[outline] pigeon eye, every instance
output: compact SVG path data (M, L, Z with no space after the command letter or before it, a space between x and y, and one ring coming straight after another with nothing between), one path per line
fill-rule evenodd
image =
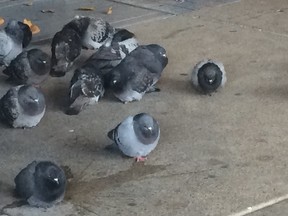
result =
M145 129L151 131L152 131L152 127L150 127L144 126Z

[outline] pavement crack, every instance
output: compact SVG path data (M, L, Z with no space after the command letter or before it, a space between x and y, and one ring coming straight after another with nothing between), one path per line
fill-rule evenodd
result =
M94 160L92 160L92 161L88 163L88 164L80 173L77 179L75 179L75 182L78 182L82 180L85 175L85 171L93 164Z

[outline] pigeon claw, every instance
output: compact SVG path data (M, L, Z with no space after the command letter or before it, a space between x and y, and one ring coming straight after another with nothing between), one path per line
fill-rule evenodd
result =
M135 157L136 162L143 162L147 160L147 157L137 156L139 157Z

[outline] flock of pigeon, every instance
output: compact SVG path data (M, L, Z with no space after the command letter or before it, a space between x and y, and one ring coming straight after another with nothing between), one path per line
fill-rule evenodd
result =
M0 64L6 68L2 72L8 76L7 80L13 85L0 100L0 118L12 127L17 128L35 127L41 120L46 110L45 97L39 87L48 76L61 77L71 70L74 62L80 56L82 49L91 49L95 50L94 54L84 62L82 66L75 70L69 88L69 105L65 114L76 115L89 105L97 103L108 88L122 102L140 101L145 93L160 91L156 84L168 62L166 50L158 44L140 45L133 33L125 29L115 28L101 18L81 16L75 16L75 18L63 27L61 31L57 32L52 41L51 47L52 57L39 49L26 49L33 36L29 26L19 21L11 20L0 33ZM32 206L47 208L63 200L66 186L66 179L64 171L57 165L49 161L33 161L15 177L16 191L19 196ZM133 116L129 116L108 133L107 135L125 155L132 157L139 161L144 161L149 153L157 146L160 136L160 127L157 121L150 115L146 113L140 113ZM191 81L194 86L206 94L210 94L226 83L226 74L222 63L208 59L198 63L191 72Z

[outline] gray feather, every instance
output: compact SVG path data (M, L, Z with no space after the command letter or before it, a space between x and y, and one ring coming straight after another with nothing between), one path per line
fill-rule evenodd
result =
M32 86L26 85L22 85L13 87L1 98L0 102L0 106L1 110L0 112L1 118L13 127L33 127L37 125L40 121L44 115L46 106L44 96L41 91Z
M74 75L71 80L70 91L69 98L70 96L70 106L66 113L70 115L75 115L79 113L82 109L90 104L95 104L104 94L104 82L101 75L98 71L99 70L88 63L83 66L75 71Z
M63 170L55 164L51 162L47 161L42 161L38 162L34 161L25 168L15 177L14 181L16 185L16 191L19 196L23 199L27 200L31 206L47 208L63 200L66 186L66 178Z
M135 100L140 100L146 92L151 90L158 81L162 73L168 62L165 49L158 45L150 44L152 45L140 46L138 47L126 56L119 65L114 68L111 72L110 79L110 86L113 91L115 96L124 102L127 102Z
M141 113L134 116L130 116L125 119L119 124L115 128L108 132L107 136L116 143L118 147L122 152L124 154L131 157L137 157L146 156L153 150L154 150L158 143L160 136L160 130L158 122L151 116L145 113Z

